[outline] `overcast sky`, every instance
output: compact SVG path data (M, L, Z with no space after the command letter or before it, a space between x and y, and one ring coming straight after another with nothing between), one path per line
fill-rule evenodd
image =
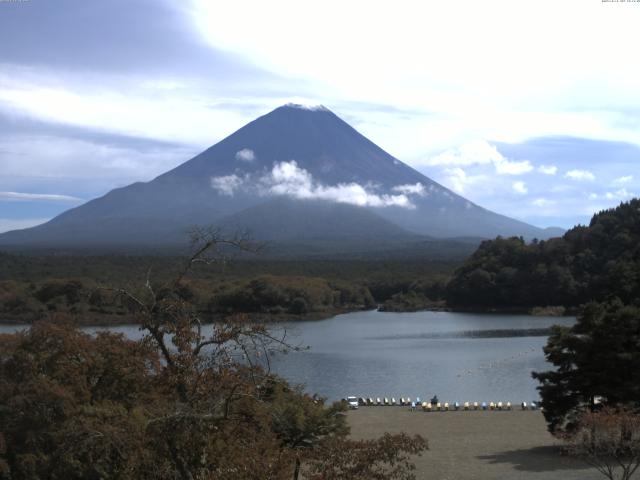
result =
M0 231L34 225L80 203L135 181L147 181L184 161L259 116L287 101L325 105L391 154L481 206L541 226L569 226L587 222L592 213L638 195L640 185L640 2L606 2L601 0L409 1L247 1L79 0L0 0Z

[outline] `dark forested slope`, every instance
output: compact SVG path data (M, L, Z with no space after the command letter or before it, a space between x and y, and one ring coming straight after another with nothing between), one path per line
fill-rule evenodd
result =
M521 238L500 238L482 243L478 249L455 273L447 288L447 300L450 305L464 307L529 307L543 305L576 306L591 300L600 300L615 296L628 303L640 297L640 199L634 199L615 208L599 212L593 216L589 226L578 226L568 231L563 237L542 241L534 241L528 244Z

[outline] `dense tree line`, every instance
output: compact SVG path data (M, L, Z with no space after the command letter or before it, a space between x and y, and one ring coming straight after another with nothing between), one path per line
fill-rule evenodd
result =
M386 259L378 257L365 259L344 258L338 259L300 259L280 260L265 258L260 254L237 258L233 256L232 261L205 268L195 267L189 278L213 282L232 279L250 279L265 275L297 277L314 277L371 285L388 284L409 286L412 282L423 279L446 279L461 262L423 259ZM174 255L154 255L152 251L144 255L126 254L84 255L80 252L30 253L16 254L0 251L0 281L8 280L26 282L44 279L89 279L108 285L128 283L131 279L144 279L151 267L154 279L167 280L177 273L176 265L182 261L182 257Z
M442 297L446 280L456 265L447 263L388 261L278 261L245 259L204 268L197 265L182 286L182 293L192 301L204 317L213 320L234 311L276 319L307 317L320 318L346 311L373 308L386 302L388 309L419 309ZM86 323L120 323L133 321L121 299L114 299L103 287L120 283L134 289L150 274L153 282L162 283L177 273L175 257L95 256L25 256L0 253L0 320L30 322L47 315L62 313L77 317Z
M276 314L288 313L293 314L304 314L314 312L331 311L342 308L351 309L361 309L374 308L376 304L368 288L361 286L354 286L344 282L330 282L324 279L305 277L278 277L270 275L265 275L239 285L221 291L211 300L212 310L227 312L258 312Z
M640 200L634 199L615 208L596 213L588 226L578 226L568 231L563 237L527 243L521 238L499 238L483 242L475 253L457 270L447 286L446 297L449 305L464 307L530 307L552 305L577 306L592 300L600 301L615 296L627 304L640 296Z
M180 288L181 297L194 303L201 314L210 321L230 313L266 314L271 319L286 318L293 315L329 315L344 311L375 308L376 303L367 287L363 285L312 277L281 277L270 275L263 275L249 280L207 281L200 279L192 279L183 283ZM105 286L91 280L63 279L52 279L40 282L24 282L8 281L0 282L0 315L6 320L32 321L47 314L62 313L83 319L84 323L134 321L123 299L114 297Z

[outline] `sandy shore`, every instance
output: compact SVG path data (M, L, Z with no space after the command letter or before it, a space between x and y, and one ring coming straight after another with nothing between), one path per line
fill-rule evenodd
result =
M420 434L429 440L429 450L416 459L416 479L455 480L482 479L509 480L513 479L540 480L544 479L587 480L604 478L595 470L583 463L561 455L559 447L560 443L547 432L544 419L540 411L507 411L411 412L407 407L362 407L358 410L349 412L348 417L353 439L375 438L385 432L396 433Z

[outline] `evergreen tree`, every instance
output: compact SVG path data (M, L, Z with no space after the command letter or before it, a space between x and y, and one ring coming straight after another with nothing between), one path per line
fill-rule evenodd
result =
M547 360L555 366L555 370L543 372L534 372L532 376L541 382L539 388L545 417L552 432L572 429L583 410L594 408L594 400L599 397L604 405L615 406L623 405L634 407L640 406L640 307L623 304L618 298L606 303L588 303L573 327L555 327L544 350Z

